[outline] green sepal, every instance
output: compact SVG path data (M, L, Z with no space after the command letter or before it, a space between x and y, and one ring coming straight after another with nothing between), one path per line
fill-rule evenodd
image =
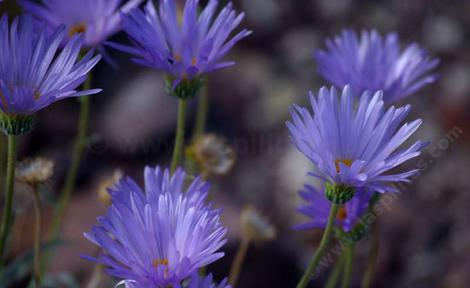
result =
M328 200L333 203L336 204L343 204L349 202L354 196L357 188L350 186L333 184L329 182L325 182L325 194Z
M29 132L33 129L34 125L34 116L30 115L12 115L4 113L0 113L0 128L5 134L10 135L20 135L25 134Z
M204 81L199 77L191 79L183 79L173 90L173 85L174 77L165 77L165 85L167 93L180 99L184 99L185 100L193 98L200 91L204 84Z

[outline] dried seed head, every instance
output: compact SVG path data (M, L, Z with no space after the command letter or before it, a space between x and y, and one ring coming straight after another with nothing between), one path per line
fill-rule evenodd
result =
M235 152L226 142L223 138L213 134L207 134L197 137L186 151L189 158L194 160L200 170L202 175L206 178L212 176L225 175L233 168L235 161Z
M54 168L54 162L45 158L37 157L38 158L27 159L18 163L16 169L16 180L21 183L26 184L30 186L36 186L40 184L44 184L46 182L52 177Z
M274 226L260 213L252 206L246 206L243 210L241 216L242 234L243 232L244 236L253 240L258 243L261 243L273 240L276 236L276 230Z

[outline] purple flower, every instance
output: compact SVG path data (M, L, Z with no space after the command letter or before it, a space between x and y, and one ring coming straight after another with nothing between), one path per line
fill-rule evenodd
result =
M366 91L376 91L380 90L384 92L384 99L386 103L392 103L412 94L424 86L435 81L437 77L436 74L429 74L440 62L435 59L430 59L427 52L416 44L410 45L401 53L399 39L396 33L390 33L383 37L374 30L370 31L362 31L360 38L356 32L349 30L344 30L340 36L326 40L327 51L319 50L315 56L318 63L318 71L325 79L336 86L341 87L349 84L357 96Z
M66 25L67 33L70 39L76 33L84 33L84 45L88 47L93 47L99 45L109 37L117 32L121 29L120 11L126 13L131 9L136 7L144 0L131 0L121 7L122 0L43 0L42 4L38 4L31 0L20 0L21 5L27 13L30 13L41 20L47 23L51 29L55 29L62 24Z
M381 91L377 92L372 96L367 92L363 93L356 108L354 95L348 85L342 90L342 95L338 96L334 86L329 90L324 87L320 90L317 98L310 92L310 98L313 114L306 108L295 105L291 107L292 122L287 123L293 142L301 152L307 156L316 166L319 172L309 174L338 185L344 185L357 188L362 187L379 192L397 191L392 182L409 182L408 178L419 171L413 170L398 174L386 174L392 169L409 159L418 156L426 144L422 141L418 141L409 147L399 149L402 145L418 128L423 121L417 120L400 126L402 121L408 114L410 110L410 106L399 108L392 106L385 110Z
M305 185L299 194L306 203L298 208L297 211L310 218L309 222L295 226L294 228L300 230L307 230L317 228L325 228L327 223L332 203L326 198L323 189L321 191L310 185ZM344 231L349 232L359 223L360 219L368 210L370 200L373 194L371 191L364 191L364 193L358 193L348 202L339 209L336 219L335 225L341 227Z
M146 167L145 172L145 192L130 178L123 179L109 191L112 197L112 203L104 217L98 218L99 225L93 227L90 233L84 234L90 241L103 248L105 252L97 258L87 257L87 259L101 263L107 266L106 272L110 275L122 279L127 283L134 284L138 287L150 288L174 286L189 277L199 269L223 257L224 253L216 251L226 243L224 237L227 231L220 223L220 210L214 210L211 204L205 203L210 185L197 178L188 187L184 192L185 173L181 170L177 170L171 178L169 172L158 167L154 169Z
M81 91L75 90L86 80L87 75L100 59L100 55L93 57L93 51L89 51L83 58L79 59L79 54L82 47L82 36L74 35L61 52L57 52L59 44L64 37L65 29L62 25L51 34L47 33L40 25L34 25L32 18L28 16L16 17L9 28L8 18L5 14L0 21L0 110L4 113L10 115L30 115L57 101L69 97L75 97L99 93L100 89Z
M211 274L205 277L201 276L200 276L198 272L192 274L192 276L190 282L185 286L180 285L180 283L175 284L174 288L183 288L181 287L190 288L230 288L232 287L228 284L226 279L225 279L218 285L213 283L213 278ZM143 286L139 286L139 284L135 281L129 280L125 280L120 282L119 282L117 286L122 285L126 288L140 288Z
M160 0L158 13L152 1L148 1L143 10L135 9L123 17L123 25L132 42L134 47L111 43L111 46L131 54L136 58L132 59L135 63L163 71L174 78L173 87L177 86L183 79L193 79L201 74L222 68L232 66L235 62L226 62L222 61L223 56L240 40L252 33L245 29L229 39L232 32L240 23L244 17L244 13L236 14L231 3L224 7L217 17L213 17L218 5L218 0L211 0L199 15L198 10L199 0L187 0L184 9L181 22L179 21L177 7L175 0Z

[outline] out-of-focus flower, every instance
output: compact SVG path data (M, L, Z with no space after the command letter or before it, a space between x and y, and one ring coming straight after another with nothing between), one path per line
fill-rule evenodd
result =
M29 159L22 161L17 164L15 176L17 181L21 183L26 184L32 187L37 185L46 183L53 175L54 166L54 162L45 158L37 157L38 158Z
M327 224L328 219L332 203L326 198L323 190L319 190L310 185L305 185L303 189L299 191L299 194L306 203L297 209L298 212L310 218L308 222L296 226L293 228L300 230L306 230L318 228L325 228ZM360 218L367 212L370 200L373 194L374 193L370 192L357 193L351 200L340 207L336 218L335 225L342 228L344 231L349 232L360 222Z
M9 28L7 16L3 16L0 22L1 51L0 56L0 104L2 129L7 130L12 129L10 119L30 115L55 102L68 97L75 97L99 93L100 89L80 91L75 90L87 79L87 73L100 61L100 56L93 57L93 52L89 51L83 58L79 59L79 55L82 45L82 37L76 34L59 54L57 50L65 34L65 30L63 26L59 28L52 34L47 33L40 25L34 25L32 17L26 16L16 17ZM19 134L23 131L5 131Z
M261 243L273 240L276 236L276 231L275 227L258 212L253 206L248 206L243 209L241 216L241 220L242 230L243 236L256 242Z
M293 121L287 123L293 142L299 150L315 164L318 170L309 174L323 179L327 188L331 184L336 187L344 187L367 188L373 191L382 192L390 192L398 190L392 184L396 182L408 182L410 177L419 171L413 170L398 174L385 174L404 162L419 155L426 143L419 140L409 147L400 149L402 145L418 128L423 121L417 120L401 125L402 120L409 114L410 106L398 108L392 106L385 110L381 92L376 92L373 96L367 92L363 93L356 108L353 93L347 85L342 91L342 95L338 96L334 86L329 90L324 87L320 89L317 98L310 92L310 98L313 114L306 108L295 105L290 110Z
M384 100L389 104L412 94L424 86L435 81L438 75L429 73L439 64L438 60L430 58L427 52L416 44L411 44L401 53L400 48L400 42L397 33L390 33L383 37L376 30L362 31L360 38L356 32L349 30L344 30L341 35L326 40L327 51L320 50L315 54L319 73L327 80L338 87L342 87L349 84L357 96L366 91L374 92L380 90L384 92Z
M117 169L113 174L113 175L104 179L100 184L98 188L98 198L103 204L107 206L111 204L111 196L108 190L111 187L116 183L120 181L123 176L123 172L121 170Z
M197 273L194 273L191 278L189 282L190 283L184 284L186 285L175 284L174 288L183 288L181 287L190 288L230 288L232 287L228 284L226 279L223 280L219 285L215 284L214 285L212 274L210 274L207 276L201 276ZM120 284L125 285L125 288L141 288L136 281L129 280L125 280L118 283L118 287Z
M217 17L214 17L218 2L217 0L211 0L199 15L198 10L199 0L187 0L184 9L181 22L178 18L177 6L174 0L162 0L159 4L159 12L150 0L143 9L134 9L123 17L123 27L131 39L133 46L126 46L110 42L110 46L131 54L136 58L132 59L135 63L163 71L168 74L171 79L171 87L173 91L182 82L194 82L197 77L204 73L234 65L236 63L222 61L223 56L240 40L252 32L245 29L229 39L231 32L241 23L245 13L238 14L235 12L231 3L224 7ZM194 87L196 83L189 83Z
M193 142L192 145L188 147L186 152L190 159L194 159L204 178L206 178L212 175L226 175L231 170L235 163L235 158L236 158L234 150L224 141L224 139L213 134L208 134L197 137Z
M101 44L108 38L117 32L121 29L121 17L120 13L126 13L130 10L138 6L144 0L130 0L121 6L122 0L44 0L39 4L31 0L20 0L20 3L26 12L45 22L52 31L64 24L66 27L68 38L72 38L77 33L83 33L84 37L84 45L87 47L93 47Z
M157 167L155 169L146 167L145 172L145 193L131 178L123 178L115 187L111 188L112 204L104 217L98 218L99 225L93 227L91 233L85 233L86 238L102 248L105 252L97 258L87 257L85 258L106 265L108 274L122 279L139 287L166 287L170 285L175 286L201 268L223 257L224 253L216 251L226 242L225 235L227 230L220 223L220 210L214 210L211 204L205 203L208 194L209 184L198 178L193 181L184 192L183 188L186 174L181 170L177 170L170 178L170 172Z

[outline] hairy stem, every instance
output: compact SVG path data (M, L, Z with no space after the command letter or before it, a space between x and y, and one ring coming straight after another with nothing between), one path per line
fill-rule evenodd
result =
M324 288L335 288L339 280L339 278L343 269L345 260L345 254L343 253L337 261L331 272L327 281Z
M319 246L316 252L312 258L307 268L299 282L296 287L298 288L302 288L306 287L313 276L316 270L318 264L324 254L329 243L330 242L339 206L338 204L332 204L328 220L327 225L324 232Z
M34 207L35 213L35 221L34 244L34 275L35 287L40 288L41 286L41 253L40 249L41 241L41 207L40 198L37 185L36 184L33 188Z
M7 173L6 180L5 199L5 203L4 207L1 227L0 250L0 270L3 270L4 263L5 249L7 240L10 233L12 222L12 209L14 190L15 173L16 163L17 143L17 139L15 135L8 135Z
M376 222L373 227L372 243L370 245L369 254L367 260L367 264L365 273L362 280L361 287L364 288L369 288L371 285L375 271L375 267L376 267L379 255L379 247L380 243L379 230L378 223Z
M348 288L350 284L352 276L352 265L354 248L354 244L346 244L344 254L345 252L345 259L342 283L340 288Z
M243 237L240 244L231 267L229 277L229 282L233 288L236 284L241 270L242 265L246 256L249 246L251 240L250 237L243 236Z
M75 187L76 179L86 143L86 139L90 110L90 101L89 96L80 97L80 113L78 127L72 155L72 162L70 167L63 187L61 192L59 201L55 211L50 232L51 240L56 240L60 233L61 226L65 211L71 198L71 194ZM83 91L91 88L92 77L90 72L86 81L83 86Z
M187 109L187 100L179 99L178 106L178 115L176 132L175 141L171 165L171 171L173 174L179 165L180 165L183 153L184 144L185 128L186 117Z

